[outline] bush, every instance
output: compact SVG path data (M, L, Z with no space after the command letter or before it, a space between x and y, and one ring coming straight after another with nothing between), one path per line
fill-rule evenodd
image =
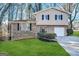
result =
M42 33L40 32L37 34L38 38L38 39L42 40L51 41L55 41L52 39L55 39L56 35L55 33Z
M55 33L47 33L45 36L46 38L51 39L55 39L56 35Z
M73 29L67 29L67 36L74 34L73 33Z

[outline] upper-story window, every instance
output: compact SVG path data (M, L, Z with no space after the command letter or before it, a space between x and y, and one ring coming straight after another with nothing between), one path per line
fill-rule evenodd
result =
M63 15L55 15L55 20L63 20Z
M59 15L59 20L62 20L63 19L63 15Z
M49 20L49 15L46 15L46 20Z
M42 15L42 20L49 20L49 15Z

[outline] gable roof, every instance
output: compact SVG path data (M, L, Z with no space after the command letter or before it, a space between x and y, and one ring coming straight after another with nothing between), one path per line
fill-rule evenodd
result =
M49 8L45 9L34 13L32 14L35 15L44 11L52 9L62 12L67 14L71 14L71 13L64 10L62 10L54 8Z

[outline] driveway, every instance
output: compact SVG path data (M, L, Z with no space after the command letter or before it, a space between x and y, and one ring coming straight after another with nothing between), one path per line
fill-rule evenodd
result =
M79 37L71 36L65 36L61 37L56 37L57 41L68 53L72 56L79 56Z

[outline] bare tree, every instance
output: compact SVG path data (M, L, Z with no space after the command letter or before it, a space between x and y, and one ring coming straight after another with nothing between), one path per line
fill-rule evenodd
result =
M43 8L42 7L41 3L35 3L35 12L39 11Z
M9 3L7 4L5 4L3 10L1 11L0 18L0 25L2 22L3 18L5 15L5 14L8 10L11 4Z
M73 25L74 24L72 24L76 17L79 11L79 4L78 3L72 4L74 3L67 3L65 4L64 4L63 8L66 12L67 11L71 13L69 16L70 25L70 29L72 29ZM72 17L72 15L73 15L73 16Z
M21 3L20 6L20 20L23 20L23 12L24 8L22 7L24 7L24 3Z
M29 3L27 8L28 10L28 16L30 20L32 13L32 5L33 4Z
M15 7L17 8L15 8L16 10L15 14L16 14L15 18L17 21L18 9L18 5L17 3Z
M14 3L11 3L9 8L8 11L8 21L9 21L13 20L14 14L13 16L14 12Z

